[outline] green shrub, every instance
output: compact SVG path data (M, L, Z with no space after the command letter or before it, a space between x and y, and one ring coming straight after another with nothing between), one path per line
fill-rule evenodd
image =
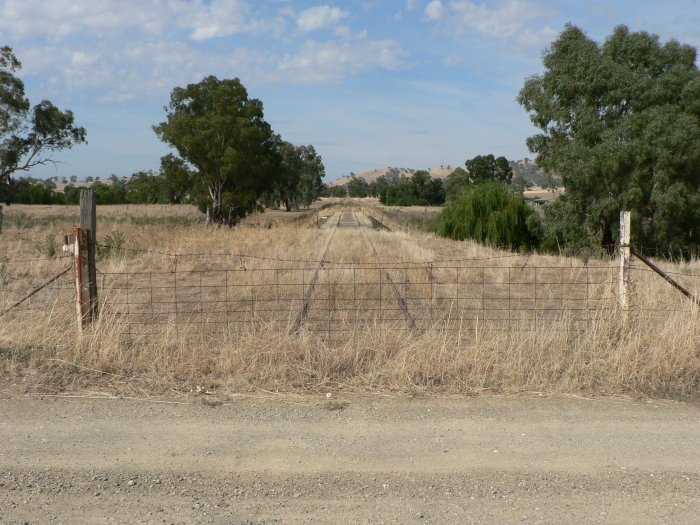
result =
M97 246L97 255L102 258L119 257L124 255L125 235L121 232L115 230L105 236L103 243Z
M536 213L525 201L522 196L514 192L501 182L486 182L465 188L457 198L447 204L438 220L437 233L442 236L457 240L471 239L490 246L515 250L530 250L538 247L541 227Z
M53 233L49 233L44 239L43 243L37 244L36 247L37 252L44 256L48 258L53 258L57 256L59 251L58 241L56 237Z

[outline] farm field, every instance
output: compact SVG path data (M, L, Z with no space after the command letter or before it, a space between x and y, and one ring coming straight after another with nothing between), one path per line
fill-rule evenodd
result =
M98 280L102 314L98 323L77 337L71 274L67 273L5 315L0 326L3 373L19 391L53 391L96 387L153 393L186 392L201 384L236 391L316 392L331 386L353 392L371 391L472 393L487 392L575 392L684 397L695 395L698 383L698 310L656 275L637 267L632 273L632 310L624 317L616 307L617 272L614 260L583 260L504 252L466 242L453 242L425 232L398 230L401 225L369 200L324 200L307 211L256 213L235 229L207 227L193 207L160 206L101 207L98 211ZM4 232L0 236L3 310L70 265L71 258L61 252L62 238L77 220L77 208L14 206L6 211ZM664 264L685 285L695 292L700 288L700 263Z

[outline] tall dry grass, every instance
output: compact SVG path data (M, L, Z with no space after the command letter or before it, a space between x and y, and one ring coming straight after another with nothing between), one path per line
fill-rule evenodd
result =
M351 331L341 340L325 341L312 331L289 332L287 325L251 325L247 332L221 335L175 325L163 327L157 337L127 333L123 320L107 307L97 323L77 338L70 290L55 296L37 294L29 311L18 311L0 319L0 372L6 385L18 390L54 391L90 388L150 394L190 391L198 386L229 391L271 390L280 392L351 391L383 391L407 393L552 392L641 395L686 398L698 395L700 382L700 316L697 308L655 275L640 270L633 272L632 311L624 317L614 304L614 281L601 286L599 310L584 330L570 330L566 314L540 331L524 323L518 330L500 331L497 325L485 323L468 330L441 330L439 324L419 334L380 323ZM203 270L244 265L250 270L268 267L272 258L315 261L333 233L332 220L321 228L315 227L315 212L265 227L218 228L158 222L130 222L102 219L100 232L123 231L130 251L99 261L98 268L103 272L173 269L170 253L215 254L179 258L179 270ZM326 258L336 262L363 264L381 260L397 262L496 257L505 253L467 243L458 243L426 234L365 230L337 230ZM8 228L0 237L0 258L6 261L4 284L0 281L0 308L19 297L69 261L40 259L31 263L11 261L37 255L34 245L49 233L60 232L64 225L45 223L26 228ZM558 257L536 255L487 259L494 269L518 265L576 267L582 262ZM700 282L700 264L695 262L663 265L697 293ZM366 227L371 210L357 209L358 219ZM256 256L243 261L224 255L225 251ZM375 256L365 238L369 234L380 252ZM338 213L340 205L323 212Z

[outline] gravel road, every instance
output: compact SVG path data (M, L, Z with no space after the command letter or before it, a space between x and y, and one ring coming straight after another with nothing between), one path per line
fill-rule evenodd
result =
M118 399L18 398L0 399L0 523L216 523L239 524L292 523L697 523L700 515L700 410L694 405L664 401L588 400L570 397L498 396L461 399L364 397L332 398L233 398L220 405L197 398L175 403Z

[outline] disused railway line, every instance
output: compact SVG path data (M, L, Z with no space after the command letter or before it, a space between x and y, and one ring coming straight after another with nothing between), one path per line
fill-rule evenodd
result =
M344 213L342 210L339 214L338 220L334 226L327 242L320 257L319 261L315 269L311 279L308 284L308 288L305 289L303 298L303 302L292 324L292 332L298 332L302 326L306 317L319 275L336 232L340 224Z
M391 277L388 269L385 269L383 273L386 281L391 287L400 309L410 328L413 332L418 332L419 329L409 311L408 306L398 287ZM364 236L373 251L375 257L379 258L379 253L374 243L365 230L363 230ZM382 226L388 230L383 224L372 217L369 217L373 225L377 224Z
M360 222L355 213L350 210L341 210L332 232L324 248L318 264L315 269L311 279L305 289L303 299L303 303L296 315L292 324L292 332L297 332L302 328L308 313L318 279L328 252L338 229L343 228L349 228L362 229L364 237L368 243L375 257L379 257L379 253L375 244L371 238L361 226ZM420 331L410 313L405 299L386 268L383 272L385 281L390 285L401 312L411 330L415 332ZM370 218L374 228L378 225L388 230L384 225L372 217Z

